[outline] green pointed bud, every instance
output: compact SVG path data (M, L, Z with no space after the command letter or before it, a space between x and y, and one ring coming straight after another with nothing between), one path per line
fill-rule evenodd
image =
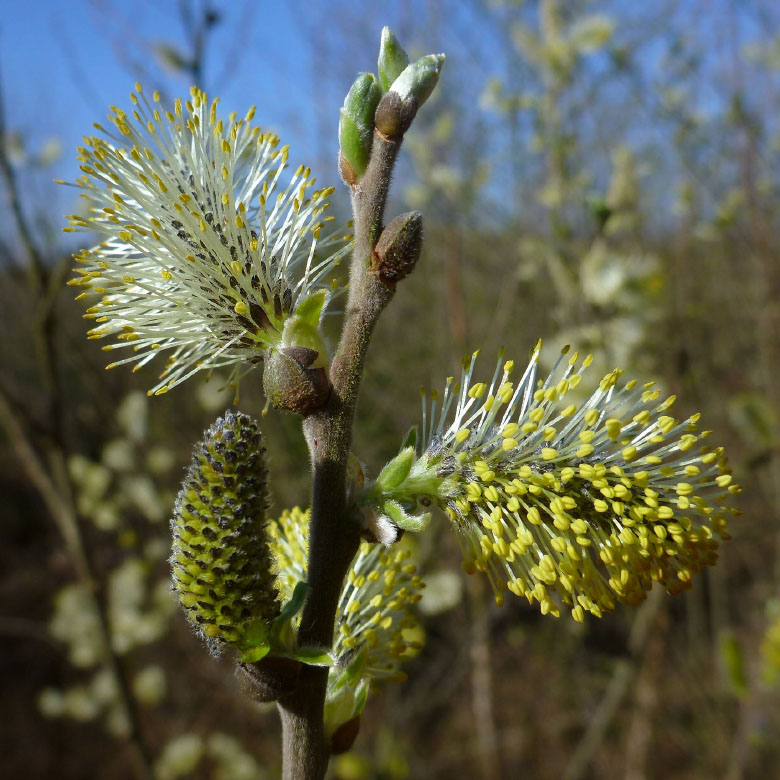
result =
M320 409L327 403L331 388L326 369L315 365L320 354L316 350L303 346L294 346L272 351L264 362L263 385L266 396L270 404L278 409L308 416Z
M173 549L171 559L173 584L188 618L215 648L222 643L243 647L248 634L261 632L280 612L270 551L266 541L267 475L259 425L245 414L228 411L205 432L203 441L196 445L191 464L176 500L172 519Z
M377 478L375 488L378 493L388 493L398 487L405 481L409 474L415 459L415 450L411 447L407 447L388 463L384 467Z
M423 218L421 212L410 212L398 216L384 229L375 248L373 258L373 269L379 279L389 286L394 285L412 272L420 256L423 240Z
M418 108L422 106L431 95L437 84L445 59L445 54L433 54L424 56L406 67L391 85L388 91L397 93L403 101L413 97L417 100Z
M382 30L378 63L378 76L382 89L386 92L409 64L409 58L396 37L386 25Z
M382 91L373 74L364 73L359 76L350 88L340 112L339 131L339 147L342 155L357 179L365 172L370 155L374 128L374 114L382 95Z
M406 67L390 86L389 90L380 102L375 115L375 125L377 130L390 137L397 137L403 135L411 124L418 110L431 95L437 84L445 58L444 54L435 55L431 54L421 58Z
M415 426L411 426L405 437L404 442L401 448L402 449L410 447L416 450L418 438L418 429L416 425Z

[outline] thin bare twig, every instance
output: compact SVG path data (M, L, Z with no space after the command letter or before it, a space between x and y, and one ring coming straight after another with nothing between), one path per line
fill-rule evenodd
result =
M616 714L635 677L636 667L642 656L648 635L654 624L657 613L664 602L664 591L657 586L650 593L647 600L638 610L633 622L628 642L629 657L617 661L610 681L601 700L569 762L563 776L564 780L579 780L584 777L590 764L606 735L609 726Z
M137 754L139 777L152 779L153 775L151 759L142 736L139 720L127 677L120 661L111 644L111 631L106 609L100 598L101 590L88 554L79 520L70 503L51 477L49 471L33 448L22 427L14 415L4 393L0 390L0 426L4 429L22 468L32 485L36 488L60 532L80 583L91 602L98 619L105 661L114 678L130 729L129 738ZM54 471L64 470L64 463L52 463Z
M129 724L129 739L136 751L139 777L151 779L153 775L152 762L143 738L128 680L121 663L111 644L111 632L103 590L92 565L79 519L75 511L67 471L62 408L54 340L55 324L55 304L70 263L62 262L50 270L45 264L23 210L18 179L3 144L0 144L0 172L6 187L12 213L27 261L30 292L35 304L33 327L47 400L46 428L48 451L45 461L36 451L24 427L19 421L4 392L0 388L0 425L5 431L24 472L41 497L61 535L79 581L91 601L99 623L105 663L111 672ZM0 138L5 132L4 102L0 90Z
M467 589L470 617L470 648L472 707L477 735L477 747L480 771L483 780L499 780L503 775L499 740L496 725L494 706L490 634L490 616L483 579L470 577L467 583Z

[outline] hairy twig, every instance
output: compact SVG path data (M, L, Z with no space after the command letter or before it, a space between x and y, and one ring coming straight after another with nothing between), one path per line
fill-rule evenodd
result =
M584 777L592 760L605 737L609 726L635 677L636 667L644 652L647 638L663 601L664 592L659 588L655 588L650 593L647 600L638 611L634 620L628 642L629 657L621 659L615 665L612 677L600 702L581 740L574 751L563 775L564 780L577 780Z
M362 180L351 189L355 233L349 292L342 335L330 372L332 391L325 409L307 418L303 423L313 468L312 506L308 571L308 596L304 606L298 636L300 646L331 646L340 588L359 543L359 527L349 520L346 502L346 467L359 388L369 342L378 317L393 295L393 290L377 278L370 268L373 251L379 238L392 171L402 138L389 138L376 131L369 166ZM322 720L328 670L307 665L302 672L300 685L292 695L279 703L283 726L284 780L313 780L324 776L329 756Z

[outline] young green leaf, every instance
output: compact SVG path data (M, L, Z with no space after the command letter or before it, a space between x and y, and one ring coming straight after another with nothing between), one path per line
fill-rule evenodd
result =
M323 289L317 291L300 302L296 308L294 314L303 322L314 328L319 328L324 308L326 307L329 295L328 291Z
M418 437L418 427L415 425L410 428L405 437L401 449L410 448L416 449Z
M288 658L300 661L302 663L315 666L323 666L328 667L333 666L334 662L332 657L324 649L313 647L303 647L292 650L288 650L279 654Z
M409 474L415 459L415 451L413 447L406 447L394 458L384 466L377 479L375 489L377 493L389 493L402 484Z
M383 505L382 510L392 521L397 526L405 531L414 532L418 532L424 529L430 521L431 517L430 513L425 513L420 515L416 515L408 513L401 504L395 501L386 501Z
M259 661L267 655L271 649L270 645L264 644L250 649L241 654L241 661L246 664L251 663L255 663Z

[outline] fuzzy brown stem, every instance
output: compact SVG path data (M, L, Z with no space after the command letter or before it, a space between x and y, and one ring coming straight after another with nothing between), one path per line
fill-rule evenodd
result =
M346 471L359 388L371 335L380 314L394 294L370 270L371 257L382 229L382 220L393 168L402 139L375 134L370 161L363 179L351 188L355 232L349 292L342 335L330 372L332 392L325 409L305 419L304 428L313 468L313 481L308 570L308 590L298 635L300 646L331 647L339 597L346 572L360 542L358 526L349 520L346 502ZM278 703L283 726L283 780L320 780L326 772L330 751L323 728L323 712L328 670L305 666L300 685L291 696Z

